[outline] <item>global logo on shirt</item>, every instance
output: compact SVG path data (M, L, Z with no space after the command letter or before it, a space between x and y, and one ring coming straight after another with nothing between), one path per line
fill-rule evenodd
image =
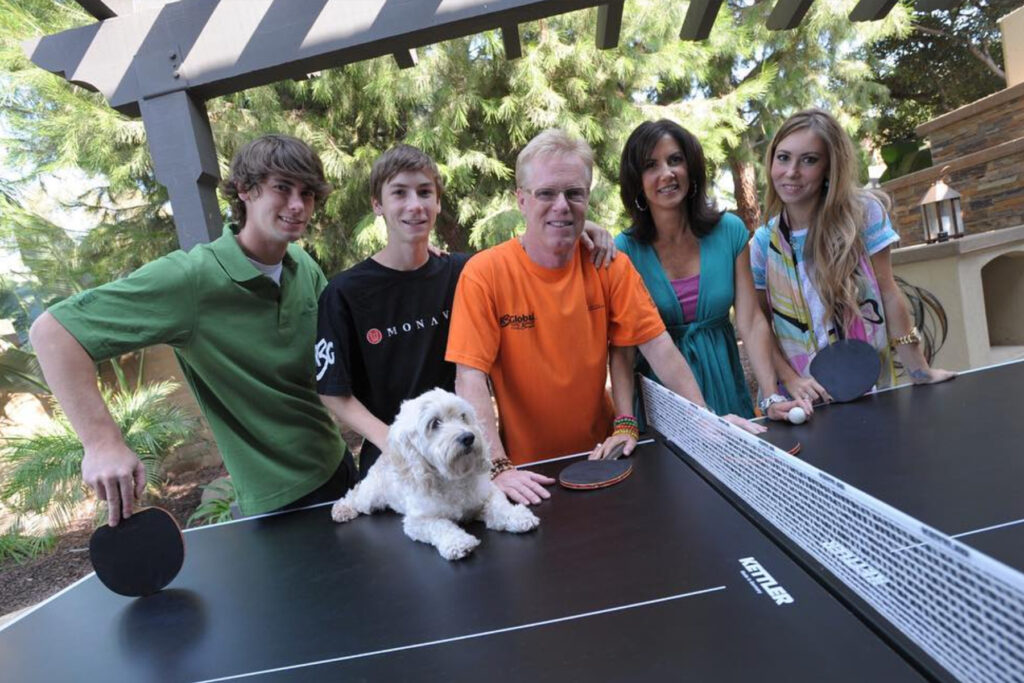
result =
M373 345L379 344L382 340L383 336L380 330L376 328L371 328L366 334L366 338L367 342Z
M499 326L503 328L510 326L514 329L529 329L535 327L535 314L531 312L524 314L508 314L502 315L499 319Z

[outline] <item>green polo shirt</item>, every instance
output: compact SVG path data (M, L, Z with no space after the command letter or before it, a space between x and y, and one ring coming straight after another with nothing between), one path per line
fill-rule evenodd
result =
M186 252L177 251L148 264L122 279L82 293L53 306L49 311L73 335L96 362L160 342L173 347L184 374L210 426L238 494L238 502L243 514L257 514L286 505L321 486L334 473L345 451L337 429L316 395L314 352L318 297L327 280L312 258L296 245L290 245L284 258L280 288L247 260L229 227L219 239Z

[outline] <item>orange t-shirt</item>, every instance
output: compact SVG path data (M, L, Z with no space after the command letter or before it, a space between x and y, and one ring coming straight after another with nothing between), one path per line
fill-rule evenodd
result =
M638 273L627 258L617 257L607 269L594 267L581 244L570 264L553 270L534 264L516 238L471 257L459 279L453 305L446 360L477 369L490 375L498 407L502 442L511 460L517 464L589 450L610 433L614 416L611 401L605 389L609 345L634 346L650 341L666 329Z

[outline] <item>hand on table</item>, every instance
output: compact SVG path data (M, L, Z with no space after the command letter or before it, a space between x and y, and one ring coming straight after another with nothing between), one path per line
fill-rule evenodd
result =
M609 459L613 457L623 457L631 455L637 445L637 440L630 436L625 434L620 434L611 436L603 442L598 444L588 457L589 460ZM613 452L619 444L623 445L622 452L617 455L613 456Z
M812 377L797 376L792 379L783 383L788 393L796 400L804 399L811 403L817 403L830 402L832 398L823 386Z
M757 435L761 434L767 431L767 428L762 425L743 418L733 414L722 415L723 419L732 424L737 426L746 431L752 434Z
M526 470L510 469L498 475L491 481L513 502L527 505L540 503L542 499L550 498L550 494L544 487L555 483L554 479L535 472Z

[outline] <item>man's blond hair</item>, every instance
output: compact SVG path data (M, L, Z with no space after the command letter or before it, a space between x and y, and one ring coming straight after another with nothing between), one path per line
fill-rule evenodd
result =
M518 156L516 164L516 179L517 187L523 187L526 181L527 169L537 156L562 156L566 155L575 156L583 162L587 173L587 187L591 184L594 159L593 151L585 140L572 137L562 129L547 129L537 135L527 143Z

